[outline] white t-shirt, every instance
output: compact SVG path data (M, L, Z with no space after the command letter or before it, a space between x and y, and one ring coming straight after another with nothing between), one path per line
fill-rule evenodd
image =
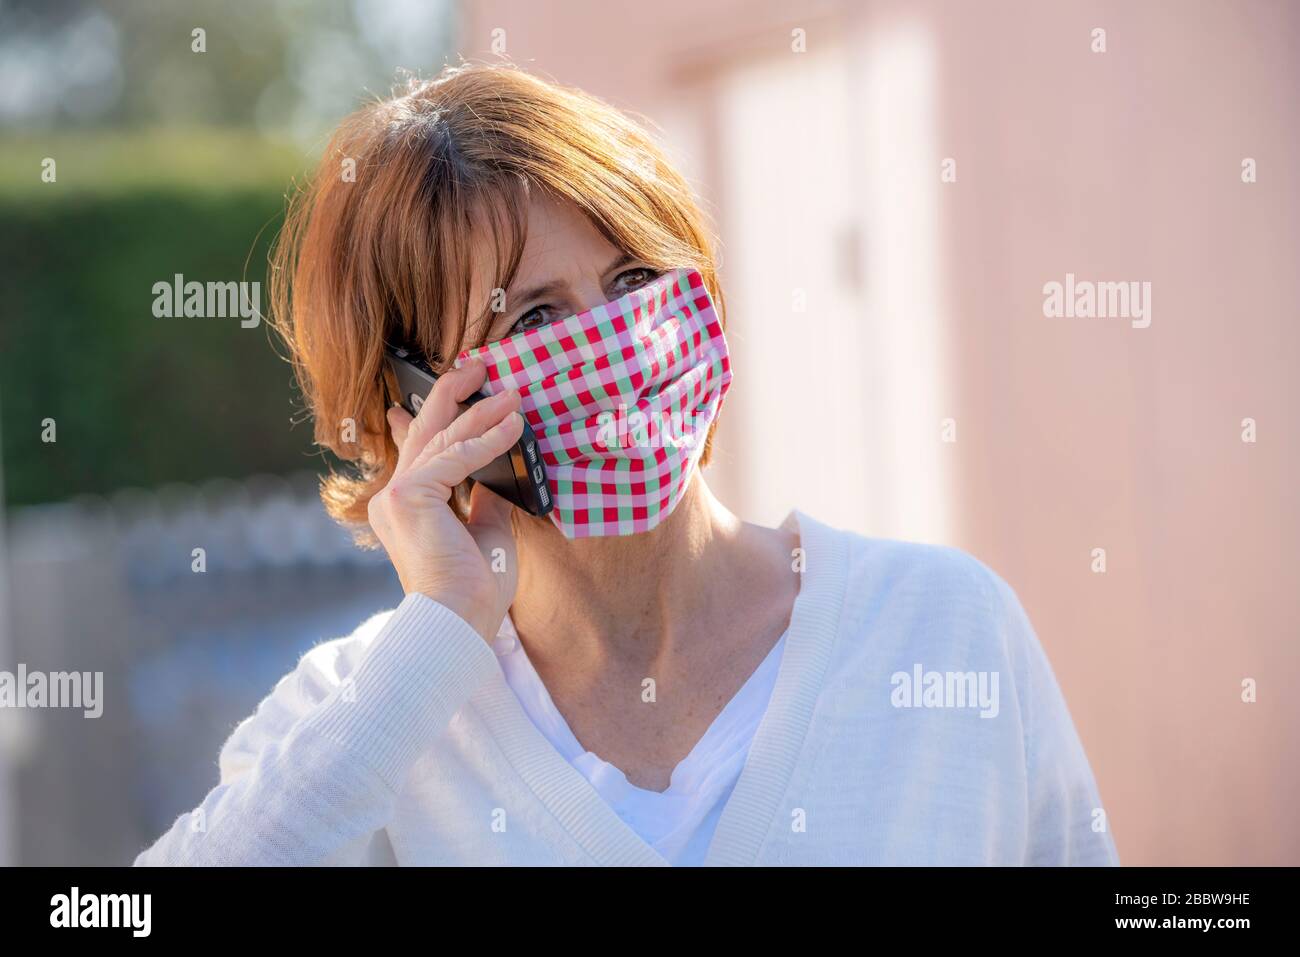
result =
M756 730L766 710L778 675L786 638L782 636L743 686L726 705L688 755L673 769L670 786L662 793L631 785L623 771L581 746L526 655L508 614L493 645L507 681L535 726L586 779L618 816L672 865L697 866L703 862L719 818L743 768Z

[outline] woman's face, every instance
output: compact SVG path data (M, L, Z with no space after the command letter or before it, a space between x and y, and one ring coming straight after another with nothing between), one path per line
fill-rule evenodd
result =
M487 339L493 341L548 324L612 301L656 279L662 273L613 247L573 205L535 196L529 203L526 239L519 268L511 286L505 292L504 311L490 315ZM478 301L492 301L487 295Z

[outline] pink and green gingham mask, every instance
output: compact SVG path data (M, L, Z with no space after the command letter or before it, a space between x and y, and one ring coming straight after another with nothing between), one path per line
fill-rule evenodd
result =
M455 366L477 357L488 367L483 392L492 395L513 387L520 391L523 414L538 439L555 505L549 516L567 538L634 534L652 529L671 513L683 496L731 378L727 345L714 305L698 271L679 268L621 298L576 315L459 354Z

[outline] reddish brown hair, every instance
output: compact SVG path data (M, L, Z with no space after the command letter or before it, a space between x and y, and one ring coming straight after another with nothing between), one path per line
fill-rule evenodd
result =
M441 372L461 349L483 344L491 301L474 302L474 276L489 261L493 277L486 290L510 288L525 241L527 196L537 189L577 207L614 247L655 268L693 267L701 272L720 313L725 314L710 235L690 188L638 123L598 99L504 65L466 65L447 69L433 81L409 83L404 92L353 113L336 131L312 180L293 197L272 257L270 284L273 323L285 342L315 427L315 441L353 466L322 481L322 498L331 516L354 529L360 542L374 544L367 522L367 502L390 478L397 454L385 422L383 343L386 337L422 348ZM463 518L467 489L459 489L453 505ZM711 432L700 463L708 463Z

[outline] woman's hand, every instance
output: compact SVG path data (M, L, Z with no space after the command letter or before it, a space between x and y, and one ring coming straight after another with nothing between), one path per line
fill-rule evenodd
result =
M493 639L512 600L518 581L515 547L510 525L511 504L477 483L472 490L468 525L459 521L449 504L453 489L470 475L509 449L522 435L519 394L513 389L479 402L461 414L457 404L480 388L487 371L479 360L441 375L414 419L399 405L389 409L386 416L400 454L392 479L369 503L369 524L385 548L406 593L421 593L453 610L489 641ZM503 571L493 572L495 550L505 566Z

